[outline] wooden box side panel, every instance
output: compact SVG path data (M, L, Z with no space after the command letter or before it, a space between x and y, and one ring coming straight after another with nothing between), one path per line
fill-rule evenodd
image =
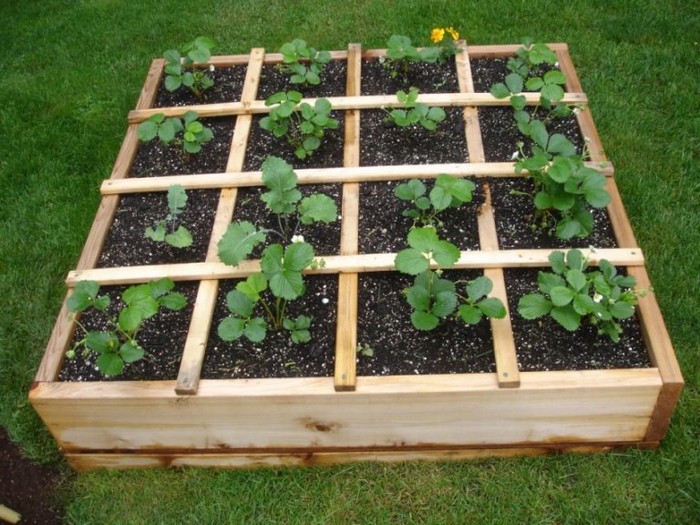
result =
M362 389L358 380L358 391L339 394L332 391L332 378L324 378L324 391L261 392L257 395L228 395L220 388L209 389L206 382L201 385L198 396L176 397L170 385L157 388L146 395L129 397L110 396L66 397L59 392L67 385L36 385L31 401L65 451L196 451L262 449L300 449L309 451L348 447L429 447L475 445L525 445L529 444L640 441L644 438L661 386L657 370L641 370L639 376L617 382L612 380L601 386L595 382L575 382L569 387L563 381L551 386L543 385L537 378L524 380L520 389L418 389L399 391L379 387Z

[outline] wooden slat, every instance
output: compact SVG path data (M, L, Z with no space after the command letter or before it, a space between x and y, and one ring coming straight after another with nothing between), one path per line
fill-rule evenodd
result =
M647 430L646 439L661 440L665 435L672 415L678 402L684 383L681 371L675 355L670 337L664 322L660 308L653 293L649 292L645 297L641 297L637 308L646 345L650 352L650 358L652 362L658 369L663 381L663 385ZM651 290L651 283L644 267L628 267L628 274L636 278L638 290Z
M69 316L69 312L66 306L66 302L68 298L72 293L72 289L66 293L59 312L40 364L37 372L35 376L35 382L50 381L56 381L62 365L76 326L75 321L71 320Z
M165 63L165 59L155 59L152 62L139 98L136 105L136 109L146 109L154 106L156 97L161 80Z
M235 268L219 262L192 263L75 270L69 273L66 279L67 286L74 286L79 280L94 280L104 285L110 284L132 284L170 276L174 281L242 278L259 270L259 260L247 260L242 262ZM548 256L555 250L541 249L530 250L494 250L464 251L454 266L455 269L464 269L549 267ZM339 256L323 256L326 265L322 268L305 270L305 274L320 274L377 272L394 270L395 254L383 253ZM597 265L601 259L606 259L615 265L626 266L643 266L645 257L640 249L590 249L580 249L592 265Z
M180 106L176 107L133 110L129 112L128 119L130 124L140 123L155 114L161 113L167 116L182 116L188 111L195 111L199 117L230 116L245 114L256 114L269 113L272 108L265 105L263 100L251 102L234 102L200 105ZM419 95L418 101L430 106L455 107L468 105L477 106L507 106L511 104L508 99L498 99L489 93L441 93L437 94L427 93ZM395 95L376 95L370 96L327 97L334 110L369 109L380 108L384 106L403 107L397 100ZM561 102L569 104L584 104L588 102L584 93L566 93ZM539 93L522 93L527 105L537 105L539 101ZM317 98L306 98L302 100L313 105Z
M618 246L622 248L637 248L637 243L620 195L617 185L613 177L606 180L606 188L611 197L611 201L607 207L607 211Z
M358 273L341 273L338 277L338 295L334 373L334 387L336 391L354 391L356 386L357 315L358 309ZM340 246L340 255L354 255L358 253L359 215L359 205L360 185L356 182L343 182L342 218ZM356 110L348 110L345 116L344 167L358 167L360 163L360 112ZM360 96L361 70L361 46L357 44L349 44L348 55L346 94L350 96Z
M175 391L180 395L192 395L196 393L200 377L219 286L218 280L201 280L179 370ZM218 243L232 220L237 196L237 189L228 188L221 191L206 257L206 263L220 263L218 255ZM250 114L237 117L226 168L226 172L237 172L242 169L252 121ZM244 102L254 100L257 92L264 55L263 48L252 49L241 98Z
M489 319L491 328L498 383L500 388L517 388L520 384L520 379L513 334L508 305L504 276L502 268L486 268L483 274L493 282L493 288L490 296L500 299L506 307L507 315L502 319ZM488 182L484 182L482 186L485 194L484 202L479 211L478 226L480 249L498 251L499 247L495 219L491 203L491 196ZM485 158L477 108L468 106L464 111L466 140L470 161L475 162L484 162ZM457 56L457 73L461 91L473 92L474 88L469 59L468 50L465 46L461 54Z
M455 176L488 177L525 177L525 173L518 174L514 172L514 162L484 162L470 159L474 162L464 163L409 165L347 167L316 169L295 169L299 184L312 184L358 182L373 182L414 178L434 178L441 174L447 174ZM179 184L188 189L205 189L258 186L262 185L260 171L181 175L103 181L101 191L104 195L166 191L172 184ZM478 118L475 112L473 118L467 120L466 131L480 141L480 134L478 130ZM600 171L603 175L612 176L614 172L613 166L608 162L603 166L596 162L586 162L587 166Z

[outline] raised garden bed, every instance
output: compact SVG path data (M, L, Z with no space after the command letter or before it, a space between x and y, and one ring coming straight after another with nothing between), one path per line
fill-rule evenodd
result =
M535 349L559 340L555 334L522 354L513 300L507 290L530 269L545 268L553 245L536 241L504 241L500 185L515 177L512 161L492 161L480 129L480 113L508 103L483 92L475 93L470 60L485 61L514 54L518 46L464 46L449 69L459 90L421 95L428 105L451 106L460 118L456 137L465 147L444 161L399 156L368 165L363 148L362 119L396 98L385 95L365 95L362 71L385 52L381 50L363 51L354 43L346 51L333 52L334 69L347 75L346 97L330 97L335 112L344 112L335 159L328 165L293 163L301 185L342 185L339 251L324 253L326 267L308 272L325 274L314 286L332 298L335 340L329 365L320 358L316 370L300 378L282 362L280 377L260 378L255 371L238 375L238 357L221 360L204 354L225 347L212 339L214 316L231 279L243 278L258 269L258 261L247 261L234 268L220 263L215 247L234 216L238 196L261 184L260 161L246 158L257 115L269 111L258 94L260 80L282 56L254 48L250 55L213 57L210 62L232 79L231 99L192 107L154 108L165 65L159 58L153 62L110 179L102 185L103 199L76 270L68 274L68 295L79 280L94 280L105 286L139 283L166 276L195 289L192 313L184 311L189 327L175 376L166 380L60 381L59 376L76 328L64 302L29 397L74 468L201 465L232 466L327 463L360 460L403 460L421 458L459 458L659 446L684 384L654 294L640 298L635 322L643 350L634 354L634 369L614 361L602 369L551 370ZM386 345L382 325L396 307L397 292L381 294L381 287L406 286L394 269L393 231L401 221L387 225L382 211L363 208L364 199L375 204L382 186L415 177L429 181L442 173L472 177L478 185L475 201L464 213L462 253L454 271L491 277L494 295L511 306L508 317L483 323L466 338L475 345L471 355L459 354L460 343L441 342L442 356L433 358L430 335L396 367L358 355L358 345ZM206 226L209 244L185 260L145 256L132 264L100 262L115 216L138 209L137 193L150 201L165 202L156 195L177 182L189 190L218 193L218 206ZM233 130L223 168L177 165L156 173L143 173L131 167L146 149L137 140L137 124L157 112L181 116L188 108ZM591 165L603 169L612 201L595 221L608 224L611 237L594 250L585 250L594 265L603 257L636 278L639 288L650 288L642 253L637 244L588 108L577 113L578 132L589 139ZM550 44L566 77L566 102L586 103L565 44ZM442 338L461 328L447 327ZM451 234L460 241L459 224Z

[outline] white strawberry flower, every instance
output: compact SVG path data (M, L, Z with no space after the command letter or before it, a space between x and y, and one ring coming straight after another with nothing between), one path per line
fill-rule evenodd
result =
M593 300L595 303L599 303L602 301L603 297L601 294L597 293L595 294L594 295Z
M215 71L215 67L212 63L209 67L209 71L211 72Z
M303 235L293 235L291 239L291 242L294 243L302 243L304 242L304 238Z

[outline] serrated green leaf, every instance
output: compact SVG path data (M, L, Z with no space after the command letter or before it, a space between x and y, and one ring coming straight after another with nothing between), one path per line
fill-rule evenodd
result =
M488 277L480 276L468 283L466 287L467 295L471 301L477 301L489 294L493 288L493 283Z
M124 369L124 362L120 356L115 352L107 352L100 355L97 360L97 366L101 373L108 377L118 375L122 373Z
M570 303L573 299L575 294L572 290L564 286L555 286L550 291L550 297L553 304L557 307L561 307L566 305Z
M546 210L552 208L552 202L551 195L543 191L539 191L535 196L534 201L535 207L539 210Z
M568 331L574 331L579 329L581 316L576 312L571 304L564 306L552 308L550 314L555 321L556 321Z
M86 347L95 352L100 353L116 352L119 344L119 339L113 332L91 331L86 334L85 343Z
M547 84L542 88L541 92L541 97L553 103L559 102L564 96L564 91L559 85L553 84Z
M576 268L566 271L566 280L569 284L575 291L579 291L583 289L587 284L587 279L584 273Z
M417 310L425 311L429 311L430 309L431 296L427 288L415 284L406 291L406 299L410 306Z
M100 287L98 283L94 281L79 281L74 288L73 292L67 302L67 307L70 312L81 312L94 304Z
M239 282L236 286L236 290L248 297L251 301L255 302L259 301L261 293L267 289L267 280L262 273L255 273L248 276L245 281Z
M453 313L457 306L457 297L455 293L450 291L444 291L436 294L435 293L434 302L430 311L437 316L443 318Z
M481 311L484 315L490 318L500 319L505 317L507 312L505 307L501 300L492 296L491 298L487 298L481 301L476 305Z
M222 340L229 342L239 339L243 334L245 327L245 320L243 319L232 317L228 317L220 322L217 328L217 333Z
M563 274L567 270L567 266L565 260L565 253L560 251L555 251L550 254L548 258L549 263L553 271L558 274Z
M262 342L265 339L267 331L267 325L264 319L259 317L257 317L249 320L245 325L243 333L247 339L254 343Z
M460 306L458 310L458 315L466 324L473 325L477 324L482 320L483 315L480 309L475 306L465 304Z
M634 307L628 303L624 301L617 301L609 306L609 310L612 316L617 319L626 319L633 316L635 311Z
M163 307L174 311L178 311L182 309L187 305L187 301L186 297L182 294L178 292L174 292L162 296L157 299L159 304Z
M171 92L175 91L181 87L183 83L180 76L181 72L181 69L178 65L180 72L176 73L179 76L171 75L166 75L164 83L166 90Z
M156 299L174 289L175 285L172 279L168 277L163 277L163 278L147 283L148 291L151 297Z
M232 266L236 266L250 254L257 245L265 241L267 234L263 231L259 231L249 222L243 221L230 224L226 232L222 237L218 244L218 254L221 261Z
M520 298L518 305L518 313L524 318L530 320L536 319L547 314L552 310L553 306L552 302L542 295L540 294L529 294Z
M420 311L414 311L411 315L411 321L413 325L416 329L424 331L428 331L432 330L438 326L439 322L439 318L431 313Z
M570 157L576 155L576 151L575 147L571 141L561 134L553 134L549 139L549 141L546 145L547 152L560 155L566 157Z
M323 194L314 194L301 200L298 210L300 215L300 222L307 225L316 222L332 223L338 219L338 213L337 206L331 198Z
M605 189L601 188L591 188L585 190L584 193L586 200L592 207L597 208L603 208L609 204L611 200L611 196Z
M517 94L523 91L523 80L521 76L512 72L511 74L507 75L505 79L505 84L509 92L510 93Z
M179 226L174 233L165 235L164 239L166 243L174 247L179 248L185 248L191 246L193 243L193 239L189 231L183 226Z
M132 341L128 341L121 345L118 353L122 360L126 363L132 363L137 361L143 358L145 354L144 349Z
M529 79L525 84L526 89L529 91L539 91L544 85L544 80L540 77L534 77Z
M579 314L583 316L588 314L594 311L594 303L592 298L588 294L583 293L576 294L572 303L575 311Z
M397 185L394 191L395 194L399 199L407 201L413 201L424 195L426 192L426 187L419 179L411 179L407 182Z
M552 288L559 286L565 286L566 282L560 275L540 271L538 274L538 287L540 291L544 294L550 294Z
M429 262L420 250L413 248L407 248L399 252L395 258L394 264L398 271L411 275L417 275L429 269Z
M154 122L150 120L146 120L140 124L137 129L137 135L140 141L145 142L149 141L156 137L158 133L159 126Z
M151 227L147 227L144 233L145 237L146 237L156 242L164 242L167 230L164 224L160 223L161 224L157 224L155 230Z
M510 91L507 86L503 83L497 83L490 88L490 92L494 97L498 99L502 99L506 98L510 96Z
M251 316L257 303L248 296L237 289L234 289L227 293L226 298L227 307L231 313L236 314L244 318L247 318Z

